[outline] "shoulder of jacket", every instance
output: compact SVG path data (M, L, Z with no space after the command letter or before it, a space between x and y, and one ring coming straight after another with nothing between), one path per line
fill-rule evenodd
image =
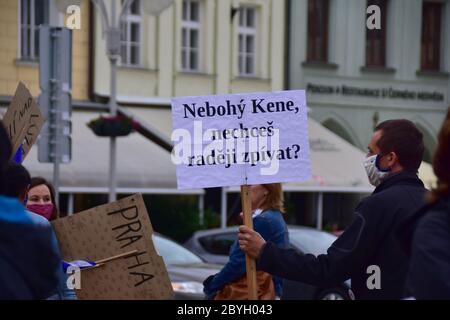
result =
M42 228L51 228L51 225L49 221L44 217L40 215L34 213L28 210L25 210L25 213L36 226Z
M446 252L450 253L450 213L442 210L430 210L419 222L413 236L413 247L419 247L426 251L433 251L437 250L440 252Z
M390 197L391 196L384 191L378 193L372 194L369 196L360 201L359 206L358 204L358 209L364 208L365 209L374 207L378 208L384 204L385 203L385 199Z
M267 210L266 210L256 217L255 219L259 218L264 219L269 219L267 220L275 219L281 216L281 212L277 210L269 209Z
M450 233L450 211L445 209L446 208L438 207L432 207L423 217L419 223L419 226L426 227L438 227L442 226L447 227Z

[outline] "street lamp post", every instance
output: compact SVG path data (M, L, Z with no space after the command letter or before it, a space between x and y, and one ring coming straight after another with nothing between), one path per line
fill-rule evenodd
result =
M110 99L109 103L110 113L113 117L117 115L117 104L116 100L117 94L117 62L119 57L120 47L120 30L118 22L116 19L116 0L111 0L111 26L106 25L107 39L107 55L110 61ZM116 188L117 186L116 172L117 162L117 150L116 137L112 136L110 139L110 153L109 182L109 202L113 202L117 200ZM127 1L124 5L125 6L129 5L131 1ZM125 10L123 10L119 18L119 22L122 17L122 15ZM104 4L102 0L103 7L104 9ZM99 1L94 1L94 3Z
M106 53L110 62L110 67L111 71L110 78L110 102L109 100L110 116L117 116L117 65L120 54L120 22L126 14L130 5L132 4L134 0L129 0L123 1L118 15L117 8L117 0L110 0L111 4L110 17L104 0L91 0L99 11L102 20L102 31L106 38ZM116 189L117 187L116 170L117 162L117 152L116 137L111 137L110 142L109 192L109 202L116 201L117 197ZM144 11L149 14L157 16L172 4L174 0L140 0L144 2ZM74 4L74 0L56 0L58 8L61 12L66 13L65 9L71 4ZM75 2L80 2L80 0L75 0Z

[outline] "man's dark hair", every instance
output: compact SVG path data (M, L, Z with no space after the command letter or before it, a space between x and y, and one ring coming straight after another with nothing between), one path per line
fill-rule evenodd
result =
M4 190L6 185L5 182L4 176L7 165L11 157L12 149L11 143L7 134L7 132L3 125L3 121L0 121L0 195L4 194Z
M394 120L388 120L381 123L375 128L375 132L381 130L382 134L380 139L378 140L377 145L380 149L382 154L386 154L390 152L395 152L398 158L400 165L407 171L417 172L421 164L424 153L424 148L423 135L413 122L405 119L396 119Z
M11 197L18 198L24 194L29 186L31 182L31 177L27 169L23 165L15 163L16 162L11 161L7 167L5 171L5 179L6 185L4 195Z

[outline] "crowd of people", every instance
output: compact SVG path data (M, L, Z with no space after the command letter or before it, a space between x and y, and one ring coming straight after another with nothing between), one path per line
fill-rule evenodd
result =
M367 159L361 165L365 167L369 180L375 187L374 192L360 203L355 210L354 220L323 255L301 254L290 247L288 230L284 218L283 193L281 184L252 185L250 189L254 229L240 226L238 238L231 248L229 261L218 274L208 277L204 283L204 291L207 299L247 299L246 274L246 254L257 261L258 299L278 299L282 296L283 278L322 287L329 287L351 279L351 289L357 299L450 299L450 108L438 137L439 141L433 162L434 171L439 181L435 189L427 191L417 174L424 155L424 144L422 134L413 123L407 120L390 120L382 122L376 127L368 145ZM11 144L5 129L0 124L0 299L76 299L75 293L67 288L67 275L63 273L58 243L50 222L59 217L54 189L44 178L32 177L24 166L14 161ZM370 269L374 266L380 271L379 285L369 286Z

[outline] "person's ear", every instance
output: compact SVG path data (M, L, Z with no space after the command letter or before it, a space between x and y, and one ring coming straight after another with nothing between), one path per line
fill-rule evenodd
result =
M398 162L398 158L395 152L391 152L387 155L386 159L387 158L388 163L387 163L390 168L395 167Z

